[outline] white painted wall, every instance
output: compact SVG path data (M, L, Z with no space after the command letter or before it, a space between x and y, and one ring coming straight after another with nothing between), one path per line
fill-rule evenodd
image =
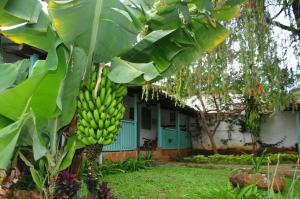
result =
M262 141L266 143L275 143L282 139L285 135L287 137L280 147L294 147L297 142L297 131L296 116L296 112L288 111L283 111L285 112L281 112L270 118L270 117L266 119L262 126L261 137Z
M273 144L281 140L285 135L286 137L285 141L278 147L294 147L297 141L296 122L296 113L289 111L284 112L278 112L275 116L271 117L267 117L263 122L261 128L261 139L264 143ZM245 143L251 143L251 135L248 133L241 133L238 126L233 126L233 132L231 132L231 138L226 145L220 140L224 139L228 139L228 131L227 133L228 125L226 122L222 122L219 127L215 136L215 141L218 148L226 148L241 147L245 147ZM202 130L200 137L194 137L193 142L193 148L211 149L211 145L208 137L206 133Z
M230 132L230 136L228 133L228 126L229 124L225 122L221 122L219 127L217 130L215 137L215 141L218 148L224 148L231 147L244 146L245 143L251 143L251 135L248 133L241 133L239 128L241 128L239 126L235 125L233 127L233 131ZM202 128L201 134L201 138L197 137L193 139L193 147L196 148L203 148L208 149L211 147L211 143L206 133ZM221 141L223 140L221 139L228 139L227 144L227 145Z

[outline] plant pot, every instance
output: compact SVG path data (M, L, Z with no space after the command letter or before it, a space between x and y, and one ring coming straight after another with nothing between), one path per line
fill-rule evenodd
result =
M259 189L261 189L268 190L269 186L270 188L273 181L273 176L270 176L268 181L268 179L267 174L261 174L259 173L253 174L242 172L241 173L235 174L231 174L228 176L231 183L234 187L238 187L237 186L241 187L253 184L256 184ZM281 177L277 175L274 180L273 187L274 192L278 192L283 190L284 186L285 185L283 180L282 177Z

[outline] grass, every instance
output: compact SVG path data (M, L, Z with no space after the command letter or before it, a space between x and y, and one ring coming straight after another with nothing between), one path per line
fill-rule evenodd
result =
M206 169L185 167L184 166L170 165L161 165L153 168L136 172L121 174L117 174L105 176L105 180L109 182L109 186L111 186L116 194L118 199L175 199L186 198L193 199L199 198L199 195L208 189L217 187L218 186L229 186L227 175L231 172L228 170ZM300 182L298 181L295 188L300 196ZM291 180L287 179L286 182L286 187L289 187Z

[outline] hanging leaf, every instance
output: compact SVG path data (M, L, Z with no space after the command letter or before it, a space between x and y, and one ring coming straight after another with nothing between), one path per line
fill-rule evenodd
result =
M26 22L31 21L35 21L36 17L39 13L41 11L41 7L37 6L38 1L37 0L23 1L9 0L11 1L5 0L1 0L0 3L0 26L6 26L4 27L12 26ZM26 3L26 7L21 5L22 3Z
M170 30L158 30L154 31L147 35L140 41L135 45L133 46L131 50L124 55L123 56L125 59L130 61L133 60L138 61L137 59L138 57L140 62L141 61L143 60L145 62L150 61L150 53L153 51L149 51L149 48L153 47L154 44L163 38L169 35L176 30L174 29Z
M76 136L73 136L69 138L67 143L64 148L64 153L61 158L58 165L59 169L57 170L62 171L69 167L72 163L73 158L76 150L77 140Z
M46 118L50 118L54 115L57 108L57 100L59 96L59 90L66 73L66 59L64 49L63 47L59 47L58 50L58 65L57 70L53 71L47 71L47 72L43 79L39 83L39 84L33 94L32 99L31 106L37 118L41 116Z
M44 78L45 74L43 67L44 65L44 61L38 61L36 64L36 70L35 74L31 76L31 77L15 87L11 89L7 89L0 93L0 114L12 120L17 121L21 115L28 101L32 96L37 88L39 84L42 80Z
M34 68L33 73L28 79L17 86L11 89L7 89L0 93L0 104L3 104L0 108L0 114L4 115L8 118L12 120L16 121L21 114L28 100L32 97L31 103L31 107L38 118L39 117L47 118L52 117L55 113L57 106L57 100L60 86L66 72L66 66L63 48L59 48L59 66L57 70L53 71L48 71L46 66L45 61L37 61Z
M109 74L109 78L118 83L128 83L132 81L142 75L145 81L150 81L160 75L153 64L151 63L132 63L122 60L118 58L114 58L112 61L111 71Z
M216 10L213 11L212 15L216 20L223 21L228 21L230 20L239 14L240 6L238 5L234 6L226 7Z
M59 125L58 123L59 128L60 128L70 123L75 113L76 109L76 98L78 94L80 86L80 83L83 77L85 67L84 67L87 61L87 58L85 53L82 49L75 47L72 53L70 60L64 80L62 84L61 85L60 92L58 100L60 101L61 107L60 107L62 111L61 116L59 116Z
M212 4L210 0L193 0L193 1L196 5L199 10L204 11L202 10L207 11L212 11L213 9L213 8Z
M27 21L30 23L36 23L40 14L41 10L42 10L42 6L40 2L36 0L25 0L27 1L21 0L8 0L5 6L5 11L9 14L16 17Z
M199 18L201 19L196 19L198 20L193 22L194 26L193 27L195 34L196 39L201 48L207 51L211 50L216 47L226 39L230 33L230 31L223 27L221 24L217 23L216 22L216 27L214 27L208 24L203 23L203 19Z

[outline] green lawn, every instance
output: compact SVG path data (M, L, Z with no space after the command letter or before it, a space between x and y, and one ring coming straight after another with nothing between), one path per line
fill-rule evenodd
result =
M231 172L227 170L205 169L171 165L162 165L150 169L137 172L110 175L105 177L105 180L109 182L109 186L112 187L114 191L117 195L118 199L156 199L161 198L165 199L194 198L199 198L199 195L205 191L205 189L214 188L218 186L229 186L227 175ZM300 183L298 180L296 190L300 193ZM290 180L287 180L287 187L290 183Z

